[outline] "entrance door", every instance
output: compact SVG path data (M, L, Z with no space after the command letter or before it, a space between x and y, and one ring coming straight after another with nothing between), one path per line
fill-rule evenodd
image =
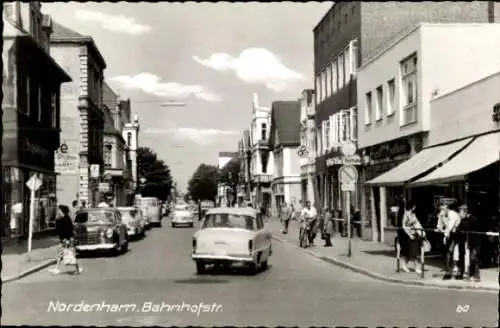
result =
M373 190L375 209L375 213L374 213L376 220L376 227L375 227L377 232L378 238L377 236L377 241L381 242L382 241L381 234L381 224L380 205L380 189L376 186Z

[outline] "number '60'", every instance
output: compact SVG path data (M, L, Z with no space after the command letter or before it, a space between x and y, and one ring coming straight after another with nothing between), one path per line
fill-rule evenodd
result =
M456 309L456 312L459 313L465 313L469 311L470 307L470 305L466 304L459 304Z

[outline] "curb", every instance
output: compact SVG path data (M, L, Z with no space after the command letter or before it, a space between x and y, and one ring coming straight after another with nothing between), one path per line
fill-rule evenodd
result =
M31 268L26 270L15 276L8 277L4 279L2 279L2 283L5 284L10 282L15 281L37 272L52 265L57 263L56 259L49 259L51 260L46 260L46 261Z
M346 262L336 259L332 257L319 255L311 251L299 247L279 237L273 236L274 239L282 243L290 245L305 253L313 256L325 262L336 265L354 272L359 273L374 279L390 283L406 285L425 287L444 289L467 290L493 292L499 292L500 288L498 287L494 287L471 285L445 285L437 284L432 282L407 280L389 277L382 275L361 267L356 266Z

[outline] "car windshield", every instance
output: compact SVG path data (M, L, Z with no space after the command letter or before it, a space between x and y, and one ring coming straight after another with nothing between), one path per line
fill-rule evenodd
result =
M82 223L103 224L112 224L114 220L114 213L109 211L91 211L89 212L82 212L77 214L75 218L75 223Z
M245 215L229 214L209 214L206 218L203 224L203 228L216 228L220 227L227 228L240 228L250 230L255 230L255 221L253 217Z
M128 222L134 221L138 216L138 214L136 210L120 210L120 212L122 216L122 220L127 223Z

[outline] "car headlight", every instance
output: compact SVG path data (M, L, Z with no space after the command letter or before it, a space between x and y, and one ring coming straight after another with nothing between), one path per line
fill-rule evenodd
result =
M113 231L110 227L106 232L106 237L108 238L112 238L113 236Z

